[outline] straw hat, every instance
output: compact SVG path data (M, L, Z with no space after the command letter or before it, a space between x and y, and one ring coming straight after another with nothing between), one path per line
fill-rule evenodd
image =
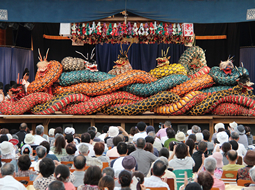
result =
M13 144L7 141L5 141L1 143L0 147L1 153L2 155L6 155L12 153L12 152L14 149Z
M175 138L176 140L182 142L180 141L185 141L185 134L182 132L178 132L175 136Z
M26 135L24 141L26 144L32 144L33 143L35 139L33 135L29 133L27 134Z
M119 134L119 130L118 127L112 126L110 126L108 131L109 137L115 137Z

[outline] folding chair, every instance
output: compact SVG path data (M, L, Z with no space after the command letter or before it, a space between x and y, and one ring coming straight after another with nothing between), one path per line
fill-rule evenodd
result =
M213 187L212 186L211 190L219 190L219 188Z
M223 173L221 179L225 184L236 184L237 172L238 171L223 171Z
M170 189L170 190L174 190L175 188L174 178L167 178L167 183Z
M13 159L1 159L1 162L10 163L12 160Z
M238 187L239 186L243 186L248 187L252 182L253 181L247 180L238 179L237 182Z
M61 164L65 165L69 167L72 167L73 163L74 165L73 161L61 161Z
M146 189L155 190L169 190L165 187L146 187ZM172 189L171 188L171 190L172 190Z
M14 177L16 180L20 182L26 187L30 184L31 184L30 179L30 177L28 176L26 177ZM30 182L30 183L29 184L29 182Z
M191 179L192 179L193 174L191 169L189 170L173 170L173 172L176 176L177 189L179 189L181 185L185 184L184 183L185 176L184 172L186 171L187 173L187 177Z
M110 160L114 160L120 157L109 157Z
M102 162L103 166L101 170L102 170L107 167L109 167L109 163L107 162Z

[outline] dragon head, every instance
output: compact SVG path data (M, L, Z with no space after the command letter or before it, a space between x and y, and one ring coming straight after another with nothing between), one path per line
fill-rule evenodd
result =
M242 88L242 92L252 91L254 89L250 86L254 85L254 83L250 81L250 79L249 75L245 74L243 69L244 67L243 68L243 63L241 63L242 69L242 73L240 73L240 75L236 81L237 81L238 85L238 86ZM239 71L237 67L236 66L237 71Z
M11 98L15 100L15 101L19 100L25 96L26 95L24 87L22 84L14 84L14 86L13 84L9 90L11 93Z
M169 63L170 56L167 57L168 51L169 51L169 47L168 47L166 52L165 53L162 49L162 57L159 57L156 59L157 63L157 67L161 67L167 65L169 65L170 61Z
M233 67L234 69L233 61L233 57L229 58L225 61L221 61L220 66L219 64L220 70L221 70L226 74L231 74Z
M46 55L44 58L44 60L42 57L39 49L38 48L39 57L38 57L40 61L40 62L37 63L37 68L38 66L37 73L39 77L43 77L47 72L49 68L49 61L48 63L47 58L49 50L49 49L47 50Z
M127 54L132 44L131 42L127 50L128 51L123 51L122 46L122 42L121 44L121 48L119 56L118 54L118 59L113 63L117 64L112 68L118 68L123 66L127 64L131 64L129 62L128 56Z

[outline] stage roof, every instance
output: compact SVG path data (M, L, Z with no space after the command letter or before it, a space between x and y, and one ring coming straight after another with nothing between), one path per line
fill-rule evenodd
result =
M0 22L34 22L57 23L84 22L101 19L118 13L124 10L126 10L137 15L151 19L167 22L186 23L226 23L251 21L255 19L255 0L0 0Z

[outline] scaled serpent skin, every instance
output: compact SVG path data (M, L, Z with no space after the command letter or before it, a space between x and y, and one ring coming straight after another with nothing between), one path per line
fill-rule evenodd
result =
M126 103L132 102L133 103L138 101L142 99L142 98L126 92L114 92L114 93L98 96L77 104L69 105L66 108L62 109L62 112L66 114L73 114L86 115L95 113L102 110L104 108L113 104Z
M221 104L214 109L212 113L216 115L229 116L237 115L250 116L255 116L255 110L251 109L248 109L242 106L236 104L230 103L224 103L222 104Z
M189 75L189 78L194 79L192 78L198 77L202 75L207 74L210 72L210 68L207 66L205 66L203 67L195 73L191 75Z
M235 68L233 69L232 70L231 75L226 75L221 69L220 71L220 67L214 66L216 67L212 67L209 74L214 80L216 84L227 86L233 86L237 85L237 81L236 80L240 77L240 73L249 75L249 73L247 69L240 67L238 68L238 72Z
M177 102L171 103L172 104L167 104L154 108L154 113L156 113L162 115L180 115L184 114L195 105L199 102L200 102L207 97L201 92L197 91L192 91L187 94Z
M104 113L111 115L130 115L141 114L147 111L152 110L156 107L165 104L178 101L180 98L179 96L174 93L167 91L163 91L149 97L134 104L123 106L119 106L109 107L104 110Z
M38 104L42 104L46 102L51 100L53 97L53 96L47 93L42 92L38 92L26 96L15 102L6 101L2 101L0 104L0 112L5 115L19 115L23 114L28 111L36 105Z
M179 64L173 63L175 64L166 65L161 67L157 67L149 71L150 74L155 77L159 79L160 78L170 75L174 74L179 75L177 74L182 75L187 75L187 71L186 71L185 67L180 64Z
M29 85L27 88L27 94L31 94L32 93L44 91L44 90L53 85L54 82L57 81L61 74L63 69L62 65L57 61L50 61L49 64L49 69L45 76L41 78L37 76L35 80L29 84Z
M249 97L244 96L240 95L228 95L230 96L226 96L221 98L212 104L211 107L204 113L208 113L214 109L219 105L223 103L232 103L247 107L251 109L255 109L255 100Z
M32 109L33 111L36 110L37 112L33 112L34 114L39 115L47 115L55 113L57 111L61 110L68 105L72 103L78 102L85 101L89 100L89 97L82 94L67 94L65 95L61 94L62 96L61 98L58 96L53 99L55 100L45 103L49 106L45 106L44 104L45 109L40 109L43 110L38 112L38 107L39 108L38 106L37 109ZM50 103L50 107L49 105Z
M211 106L221 98L225 96L232 95L244 95L250 97L254 99L254 95L249 95L248 93L244 93L242 92L242 88L238 85L232 88L234 89L231 90L224 90L216 92L209 96L204 100L193 107L189 112L192 115L205 115L203 114L207 113Z
M213 78L209 75L202 75L198 77L197 78L191 79L179 85L178 85L170 90L172 92L180 96L184 95L191 91L194 91L209 87L213 85L214 83Z
M66 58L62 59L61 63L63 67L63 70L68 71L82 70L85 69L85 60L81 59L81 58L65 57Z
M67 87L63 87L59 86L53 89L54 94L60 94L65 92L69 92L82 93L91 96L101 95L110 93L115 91L125 86L136 83L148 83L156 81L157 79L152 76L148 73L144 71L138 70L134 70L118 75L117 76L107 80L101 82L95 83L81 83L73 85Z
M230 90L235 86L213 86L211 87L202 89L199 91L206 93L213 93L224 90Z

